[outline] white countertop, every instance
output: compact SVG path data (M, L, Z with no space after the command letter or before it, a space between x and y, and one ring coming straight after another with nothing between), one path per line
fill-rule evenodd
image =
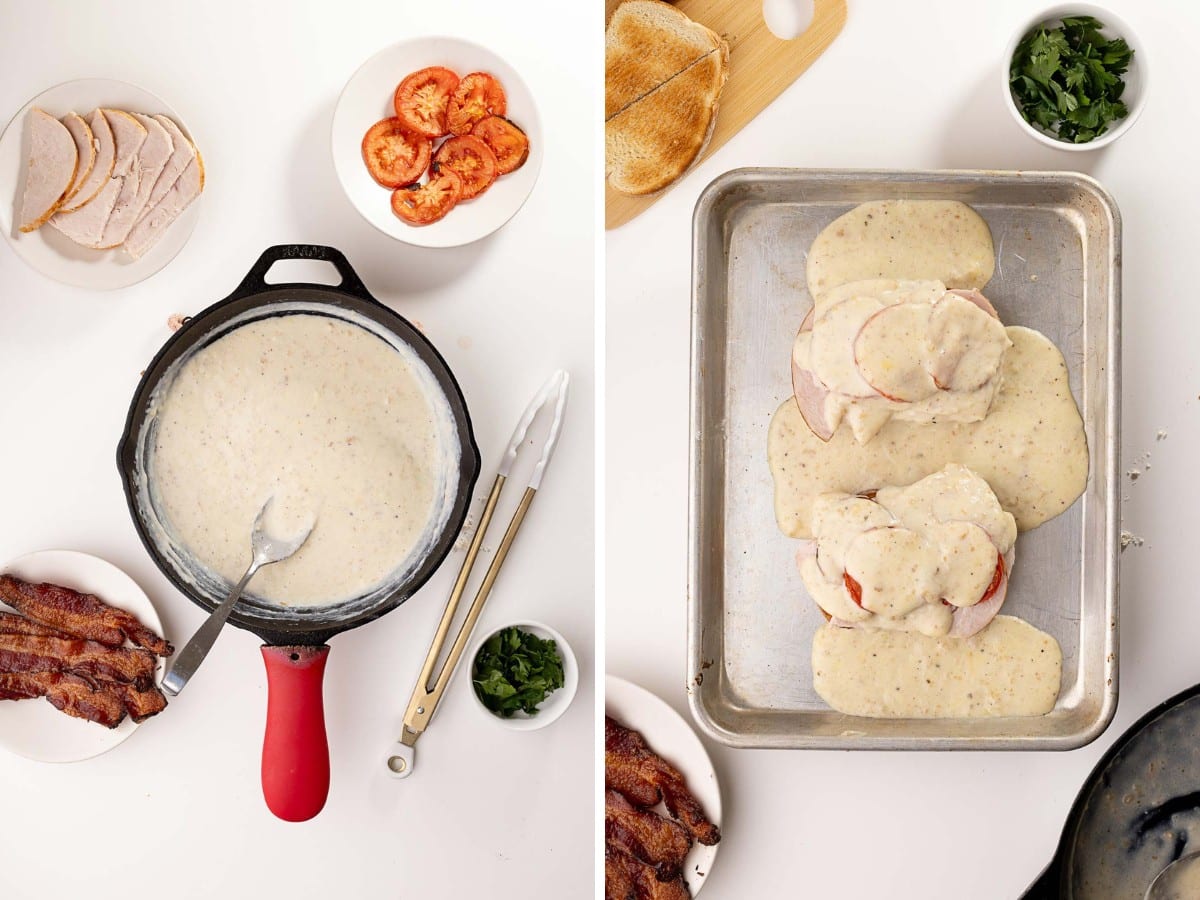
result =
M127 570L151 596L178 648L205 615L170 586L140 545L128 515L113 460L138 374L168 336L167 316L197 311L229 294L265 248L276 243L326 243L341 249L374 295L423 327L463 384L484 459L479 493L489 488L502 449L527 401L555 367L568 368L573 378L565 437L480 623L481 630L521 618L541 619L563 632L578 654L582 676L578 699L560 722L540 732L515 733L483 718L460 671L419 750L418 771L405 782L388 779L383 766L461 557L457 552L419 595L375 623L334 638L324 686L333 771L329 803L316 820L295 826L272 818L262 800L258 776L266 694L258 637L230 626L187 690L109 755L72 765L42 765L0 752L0 782L5 830L0 895L7 897L247 897L283 888L288 897L495 898L590 898L593 866L593 403L594 167L595 78L601 53L592 21L558 16L559 41L545 41L530 25L559 7L550 1L515 16L512 4L315 2L161 4L146 0L115 5L65 2L6 4L0 14L0 119L52 84L89 75L132 81L166 98L187 122L203 151L209 178L197 231L173 264L137 287L102 295L60 286L28 269L6 245L0 247L0 417L8 431L1 448L0 561L40 548L70 548L99 555ZM341 85L370 54L397 39L442 32L475 39L507 58L530 85L545 124L545 164L528 205L494 237L456 251L427 251L396 244L363 221L345 199L330 164L329 123ZM520 491L514 482L485 546L494 548Z
M1200 315L1192 298L1187 263L1196 257L1194 211L1200 180L1195 161L1194 35L1200 27L1200 8L1184 0L1109 0L1105 3L1135 28L1148 48L1153 77L1147 109L1130 133L1105 151L1079 155L1044 147L1021 133L1002 105L998 70L1004 45L1017 27L1049 2L1006 0L998 2L851 0L849 22L825 55L766 111L642 216L607 238L606 557L606 670L654 690L687 716L685 688L691 217L696 197L716 175L741 166L1050 169L1076 169L1095 175L1116 198L1124 223L1123 468L1149 453L1138 482L1121 477L1123 527L1146 540L1121 556L1120 702L1115 720L1099 741L1069 753L868 753L732 750L706 740L723 786L723 842L703 895L708 900L793 896L935 900L1004 900L1018 896L1049 861L1076 791L1104 749L1148 708L1200 679L1200 603L1191 595L1198 485L1193 471L1200 438Z

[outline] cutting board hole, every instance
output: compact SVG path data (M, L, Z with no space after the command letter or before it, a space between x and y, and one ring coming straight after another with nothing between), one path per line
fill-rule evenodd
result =
M296 662L294 661L299 661L300 657L298 653L293 652L290 656L291 661Z
M336 268L328 262L312 259L282 259L274 262L262 279L268 284L295 283L312 283L331 286L340 286L342 279Z
M770 31L780 40L791 40L804 33L812 22L814 15L814 0L763 0L763 15L765 23Z

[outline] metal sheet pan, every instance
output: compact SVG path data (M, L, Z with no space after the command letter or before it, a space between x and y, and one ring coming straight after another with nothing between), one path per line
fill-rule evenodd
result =
M1072 173L804 170L742 169L721 175L701 195L694 215L694 250L689 596L689 700L696 722L713 738L736 747L851 749L1072 749L1094 740L1112 719L1117 702L1121 222L1114 200L1092 178ZM1049 336L1066 355L1072 392L1084 417L1091 471L1085 493L1066 513L1019 538L1020 557L1003 612L1025 619L1056 637L1064 652L1062 689L1056 706L1047 716L969 719L875 719L846 716L829 708L814 691L810 663L812 635L823 619L805 591L794 564L795 543L776 528L766 449L770 417L791 392L788 358L796 329L811 303L805 284L806 253L813 239L825 225L860 202L891 198L962 200L975 208L990 225L997 254L996 274L985 290L1006 323L1032 327Z

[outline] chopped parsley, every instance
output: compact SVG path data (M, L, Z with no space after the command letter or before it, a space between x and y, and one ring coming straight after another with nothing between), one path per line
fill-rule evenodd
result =
M515 627L508 627L491 636L481 647L474 660L472 679L475 692L486 708L503 718L510 718L519 710L531 716L537 714L539 706L551 692L564 686L563 666L554 639L544 639Z
M1121 97L1125 87L1124 77L1133 57L1133 51L1123 38L1108 39L1100 33L1103 23L1090 16L1063 17L1059 26L1051 28L1040 26L1028 33L1018 44L1011 63L1010 84L1015 102L1025 120L1064 142L1086 143L1105 133L1110 124L1127 116L1128 110Z

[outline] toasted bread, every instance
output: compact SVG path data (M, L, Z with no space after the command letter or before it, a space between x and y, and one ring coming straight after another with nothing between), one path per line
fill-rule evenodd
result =
M606 30L605 75L606 121L680 72L714 49L720 39L709 30L661 0L627 0L613 13Z
M638 195L653 194L675 181L701 156L715 125L720 94L728 74L729 47L721 37L660 0L627 0L613 13L606 35L606 172L610 185L618 191Z

